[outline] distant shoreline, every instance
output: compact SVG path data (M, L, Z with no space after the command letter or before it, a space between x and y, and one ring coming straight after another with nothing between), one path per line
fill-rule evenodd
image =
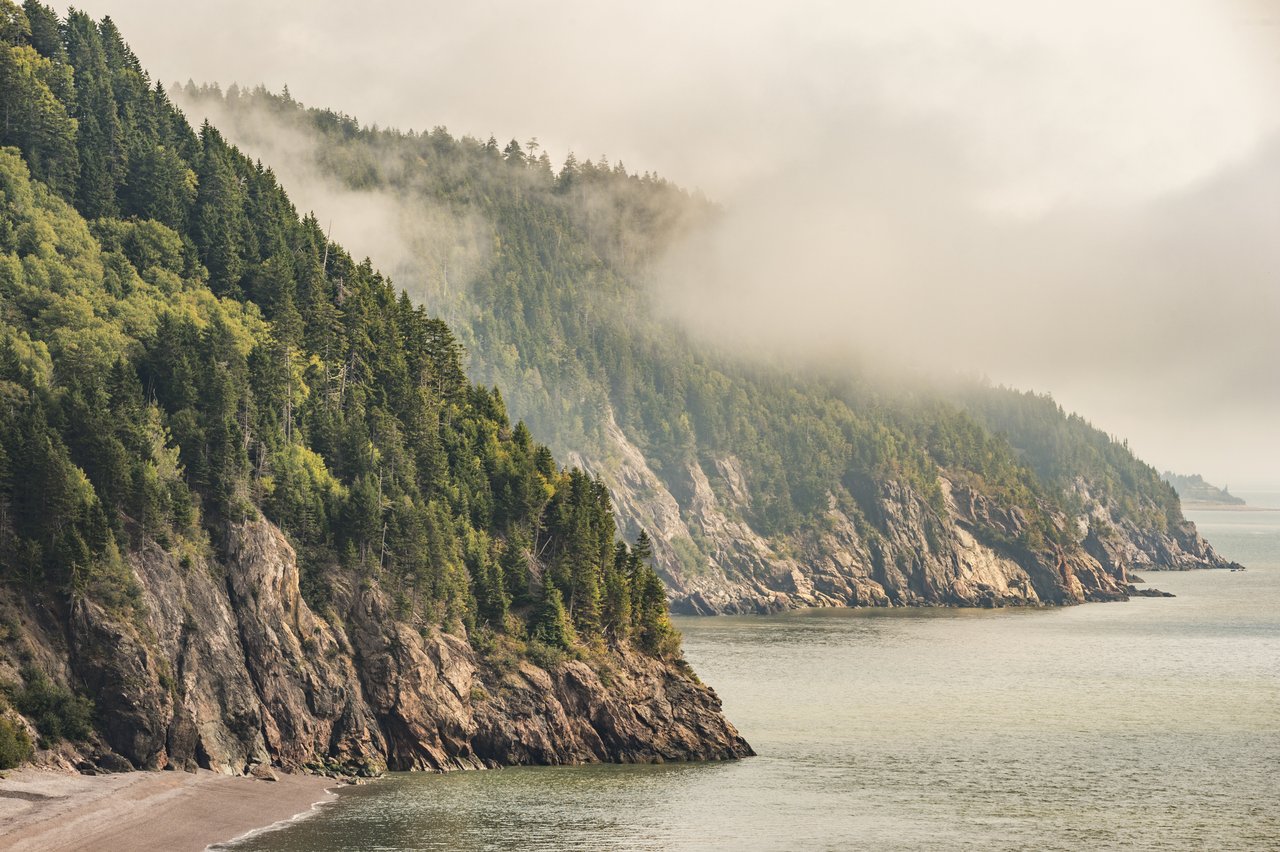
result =
M1221 503L1192 501L1182 500L1181 505L1184 510L1205 511L1228 511L1251 512L1280 512L1280 508L1256 506L1245 504L1225 504Z
M149 849L198 852L308 813L315 805L336 799L334 779L317 776L281 774L276 782L225 776L205 770L197 772L143 771L100 776L89 776L32 768L8 772L0 783L0 850L54 852L89 849L101 852Z

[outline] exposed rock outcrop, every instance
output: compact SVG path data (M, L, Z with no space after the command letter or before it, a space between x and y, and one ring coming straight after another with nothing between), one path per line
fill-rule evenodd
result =
M1128 586L1128 593L1133 597L1171 598L1176 596L1172 593L1166 592L1153 588L1144 588L1140 589L1132 585Z
M737 459L728 456L690 465L669 488L612 418L607 423L608 459L573 457L573 462L601 477L610 490L620 527L631 536L643 529L650 535L675 611L694 614L769 612L803 606L854 606L945 605L982 607L1067 604L1124 599L1129 596L1128 572L1135 567L1174 569L1231 567L1200 537L1190 522L1140 528L1124 512L1090 496L1086 483L1077 482L1077 494L1085 510L1075 519L1042 507L1061 531L1073 526L1080 544L1031 546L1022 543L1029 507L1003 507L975 489L939 479L944 498L941 510L903 482L861 483L857 507L842 505L832 496L823 522L787 535L765 537L744 520L754 495Z
M272 765L287 769L369 774L388 768L441 770L530 763L647 762L735 758L752 752L721 712L718 698L679 661L666 662L622 648L588 662L569 659L542 668L516 655L480 654L463 637L401 620L377 581L335 579L332 608L322 617L301 597L295 552L276 527L261 519L229 526L223 560L197 554L178 556L150 543L129 558L142 596L141 617L128 618L82 598L65 613L15 600L5 605L11 629L1 657L33 659L56 680L86 685L100 713L100 741L75 754L65 748L47 760L120 768L207 768L230 774L266 774Z
M1140 527L1131 520L1131 515L1104 498L1095 496L1087 481L1076 479L1073 490L1085 509L1079 524L1086 532L1083 542L1084 549L1102 564L1108 572L1126 582L1132 570L1191 570L1209 568L1239 568L1238 564L1221 557L1208 542L1201 537L1193 523L1184 519L1173 521L1161 518L1163 522ZM1156 518L1160 514L1154 506L1145 506L1141 510Z

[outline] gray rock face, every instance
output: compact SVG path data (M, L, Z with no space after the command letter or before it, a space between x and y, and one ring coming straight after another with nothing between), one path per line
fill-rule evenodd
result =
M337 586L329 620L312 611L300 595L295 554L279 530L262 519L230 527L223 562L189 554L181 559L152 543L130 557L144 605L141 620L123 618L89 601L78 601L64 614L28 605L10 615L23 627L4 650L16 659L18 643L58 679L84 682L100 711L102 741L82 755L63 755L58 759L106 767L121 756L138 769L205 767L228 774L268 775L271 768L369 774L388 768L441 770L525 763L645 762L736 758L753 752L721 713L719 699L680 663L664 662L623 649L589 664L570 660L545 670L526 660L493 661L477 653L464 638L399 620L376 581Z
M1023 509L1001 507L976 490L939 479L945 499L941 511L903 482L867 483L854 512L832 498L823 523L787 536L764 537L743 520L754 496L736 458L727 457L690 465L681 484L667 487L614 422L607 423L608 460L573 457L572 462L600 476L610 489L621 528L631 537L644 528L654 541L655 553L675 611L693 614L768 612L803 606L981 606L1064 605L1091 601L1122 600L1129 596L1127 574L1131 568L1195 568L1228 567L1187 521L1165 529L1140 529L1113 507L1091 497L1083 482L1076 487L1086 509L1080 518L1052 517L1060 531L1076 525L1080 545L1029 547L1017 542L1028 522Z
M1085 507L1085 515L1079 520L1087 532L1083 542L1084 549L1102 564L1110 574L1127 581L1130 572L1136 570L1191 570L1209 568L1239 568L1238 564L1222 557L1199 534L1194 524L1185 520L1140 528L1128 516L1106 500L1093 495L1087 482L1078 479L1074 485L1074 491ZM1140 507L1153 516L1160 514L1154 506Z

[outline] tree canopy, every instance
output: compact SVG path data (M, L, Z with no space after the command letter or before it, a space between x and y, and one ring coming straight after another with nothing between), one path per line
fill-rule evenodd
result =
M330 242L314 216L300 216L270 170L244 156L208 123L195 130L146 74L112 22L72 11L64 21L41 3L0 4L0 580L59 603L86 596L126 611L137 605L127 555L150 541L172 549L217 549L226 524L262 514L285 530L299 556L304 596L322 612L338 572L376 579L394 593L403 617L421 624L577 647L632 642L655 655L676 653L657 575L638 551L617 539L608 492L580 471L561 468L521 421L512 425L500 390L467 380L462 346L446 324L412 301L373 266ZM609 594L622 594L631 604L604 606Z

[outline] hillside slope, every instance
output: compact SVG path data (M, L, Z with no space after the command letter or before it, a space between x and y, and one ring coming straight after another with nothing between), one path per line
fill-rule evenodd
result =
M619 541L607 490L578 470L562 468L522 423L511 424L500 392L467 381L451 330L397 291L369 262L357 263L310 218L300 218L270 170L247 159L207 123L196 132L150 81L110 20L0 2L0 399L0 767L33 758L96 770L203 766L238 774L264 766L348 772L529 763L730 758L751 752L682 659L645 536Z
M778 366L749 364L690 339L655 308L649 277L672 243L717 217L716 207L654 176L629 174L622 165L569 159L560 170L519 144L454 138L441 128L423 134L365 128L349 116L305 108L286 94L186 86L180 98L193 114L214 113L237 141L282 167L304 193L323 201L359 203L378 213L378 243L395 246L397 281L457 327L474 378L507 386L509 408L609 487L623 529L649 531L675 608L691 613L762 611L802 605L1057 604L1125 598L1129 567L1220 567L1225 564L1183 519L1175 494L1124 447L1054 406L1018 417L1023 396L999 389L898 393L878 389L854 377L817 377Z

